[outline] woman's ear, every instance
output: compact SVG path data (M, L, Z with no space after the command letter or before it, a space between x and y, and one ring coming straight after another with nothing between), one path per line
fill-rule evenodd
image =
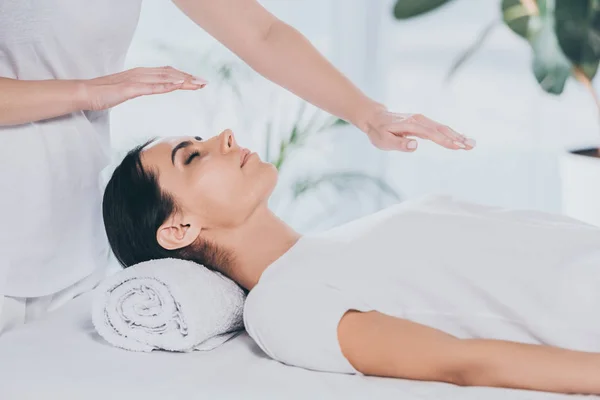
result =
M189 221L185 221L179 216L173 216L166 221L158 228L156 237L160 246L168 250L177 250L188 246L194 242L200 234L201 230L200 224Z

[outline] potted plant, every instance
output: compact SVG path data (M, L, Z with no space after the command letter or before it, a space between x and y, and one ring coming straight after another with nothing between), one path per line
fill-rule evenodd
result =
M592 83L597 71L600 58L600 0L499 0L503 23L515 33L527 41L532 49L532 71L541 88L551 95L562 95L567 80L573 78L587 88L600 113L600 101ZM560 163L563 210L565 214L595 225L600 225L600 150L596 147L569 151L561 156ZM394 9L394 17L400 20L411 18L427 13L455 0L397 0ZM497 24L494 22L487 26L469 48L458 58L448 73L448 79L480 48Z

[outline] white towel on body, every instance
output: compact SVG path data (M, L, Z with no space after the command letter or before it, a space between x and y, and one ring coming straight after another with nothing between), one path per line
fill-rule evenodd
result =
M149 352L156 349L186 352L196 350L212 350L238 334L243 328L243 308L245 297L243 290L231 280L194 262L174 259L161 259L148 261L129 267L106 278L95 291L92 313L92 321L97 331L105 340L113 345L127 350Z

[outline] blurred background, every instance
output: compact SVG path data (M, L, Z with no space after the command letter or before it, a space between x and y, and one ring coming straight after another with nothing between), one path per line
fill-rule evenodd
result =
M399 19L394 16L395 0L261 0L264 7L303 33L322 53L365 92L394 111L422 113L478 141L476 149L470 152L446 150L422 141L417 152L410 154L376 151L363 133L308 105L255 73L188 19L174 5L163 0L146 0L125 67L171 65L210 81L205 90L139 98L112 110L113 141L117 160L127 150L151 136L198 135L209 138L231 127L241 145L253 149L280 169L280 182L271 202L274 211L301 232L321 230L374 211L392 203L433 193L452 195L463 200L506 207L564 213L560 160L570 150L597 146L600 139L597 107L585 86L570 78L560 95L549 94L538 83L532 69L532 52L530 44L502 23L502 0L453 0L435 10L413 18ZM486 39L468 61L447 80L455 61L485 33Z

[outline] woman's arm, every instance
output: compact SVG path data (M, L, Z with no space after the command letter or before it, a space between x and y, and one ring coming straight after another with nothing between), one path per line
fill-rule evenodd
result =
M192 90L204 87L207 82L170 67L158 68L137 68L115 74L88 80L19 80L0 77L0 126L22 124L60 116L81 110L101 110L113 107L127 100L143 95L165 93L179 89L185 89Z
M355 368L366 375L371 375L444 382L465 386L481 386L511 388L574 394L600 394L600 354L581 352L546 346L525 344L497 340L459 339L435 329L415 323L376 312L361 313L351 310L343 316L338 328L338 337L342 351Z
M416 141L407 139L408 135L430 140L450 149L470 149L476 144L451 129L420 115L390 113L383 106L365 95L319 53L305 37L295 29L272 15L255 0L173 0L178 7L211 35L235 53L260 74L316 106L355 125L369 136L372 143L381 149L392 150L414 151L417 146Z

